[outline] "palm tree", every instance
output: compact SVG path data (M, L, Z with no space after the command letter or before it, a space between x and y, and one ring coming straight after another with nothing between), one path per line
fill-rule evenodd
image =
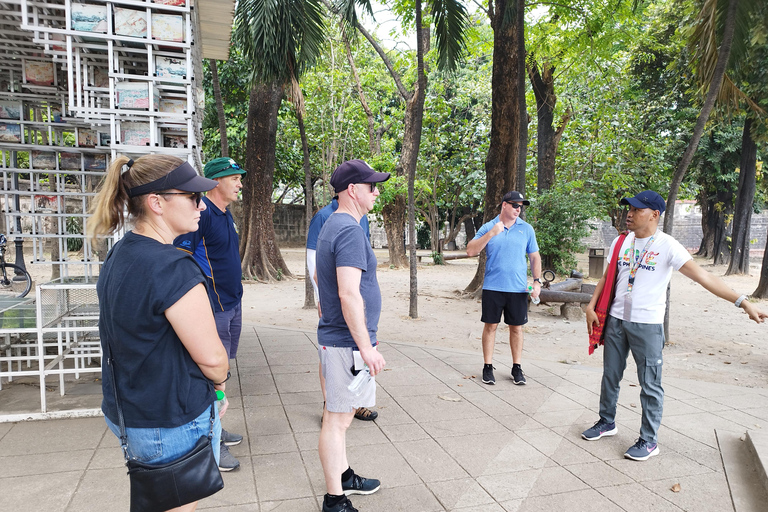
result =
M319 0L240 0L236 8L232 39L251 66L251 89L247 122L246 167L248 172L244 180L243 197L243 225L240 232L240 251L244 277L265 281L291 276L275 240L272 199L278 110L284 94L284 89L294 81L298 81L305 70L312 66L321 51L325 29L324 17Z

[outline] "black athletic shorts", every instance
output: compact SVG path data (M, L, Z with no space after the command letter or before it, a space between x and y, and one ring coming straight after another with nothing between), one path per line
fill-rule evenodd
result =
M483 289L482 294L482 315L481 320L483 323L496 324L500 323L502 311L504 312L504 320L507 325L517 326L526 324L528 320L527 316L528 306L528 293L504 292Z

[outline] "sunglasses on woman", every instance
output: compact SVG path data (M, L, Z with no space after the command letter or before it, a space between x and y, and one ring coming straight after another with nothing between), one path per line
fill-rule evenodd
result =
M202 192L157 192L156 195L181 195L190 197L195 203L196 207L199 207L201 201L203 196Z

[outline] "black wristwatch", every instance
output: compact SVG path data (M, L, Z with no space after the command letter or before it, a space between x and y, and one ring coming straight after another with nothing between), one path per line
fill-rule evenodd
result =
M542 284L541 279L539 278L534 278L533 281L535 282L539 282L537 283Z
M231 375L231 372L229 371L228 370L226 378L221 382L217 383L214 382L215 385L219 385L223 384L230 379Z

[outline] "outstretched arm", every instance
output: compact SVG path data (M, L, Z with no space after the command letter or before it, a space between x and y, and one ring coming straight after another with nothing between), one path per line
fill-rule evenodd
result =
M680 272L684 275L702 286L711 293L723 299L733 303L740 297L740 294L731 289L722 279L709 272L706 271L691 259L680 268ZM768 313L763 312L754 304L745 299L741 303L740 307L748 314L751 319L758 323L764 322L768 317Z

